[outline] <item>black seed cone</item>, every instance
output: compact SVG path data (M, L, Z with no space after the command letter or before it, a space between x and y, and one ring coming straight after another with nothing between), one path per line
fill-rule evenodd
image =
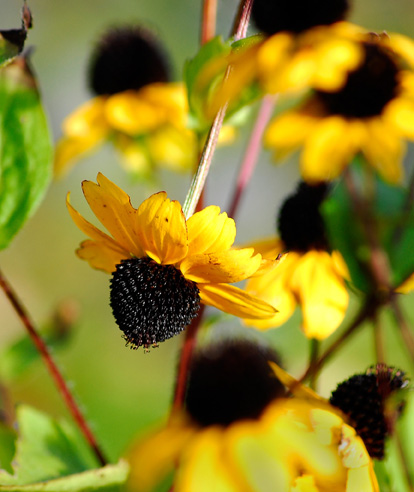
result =
M185 279L181 272L172 265L161 265L147 257L124 260L117 266L110 283L110 303L116 321L119 327L124 333L124 339L134 348L141 346L145 347L161 342L178 334L186 328L199 311L200 303L199 291L195 283Z
M306 252L312 249L321 250L328 250L329 248L325 232L324 222L319 209L328 191L328 185L325 183L311 186L301 181L295 193L287 198L280 209L278 220L278 231L287 251L295 251Z
M157 82L167 82L169 78L169 69L167 63L167 58L158 42L150 32L140 27L134 26L125 26L112 29L103 36L92 55L89 72L90 86L93 92L98 95L108 95L132 89L137 90L146 85Z
M257 28L261 31L269 35L282 31L289 31L297 33L319 25L329 25L345 18L349 8L349 4L348 0L263 0L254 0L252 10L252 19Z
M377 459L384 459L385 440L391 431L388 427L384 407L386 399L395 391L402 388L407 384L403 372L384 366L379 368L369 369L366 374L355 375L338 385L337 389L331 393L330 403L338 408L348 416L351 424L362 439L370 456Z
M365 59L361 66L349 74L346 82L343 88L335 92L330 92L316 91L315 95L329 114L335 114L351 118L365 118L380 115L387 103L397 96L398 92L398 67L388 52L376 44L372 43L364 43Z
M218 425L226 426L238 420L259 418L268 403L274 399L285 395L285 388L275 376L268 363L269 360L277 362L278 356L274 351L268 348L262 348L251 342L245 341L232 341L214 345L197 353L192 361L185 402L188 412L196 422L203 426Z

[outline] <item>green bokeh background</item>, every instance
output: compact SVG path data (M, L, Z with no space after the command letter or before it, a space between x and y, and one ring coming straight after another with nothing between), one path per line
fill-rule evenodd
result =
M130 193L135 207L154 191L166 190L172 199L184 200L190 181L189 175L178 176L166 171L160 173L158 182L152 185L134 184L119 166L112 149L106 148L83 161L66 177L52 184L42 205L6 251L0 252L0 266L26 305L35 323L41 327L49 321L58 303L68 298L79 305L80 315L65 349L55 350L55 356L107 454L115 460L123 453L133 438L152 428L165 419L171 399L178 352L183 338L178 336L146 354L126 349L108 305L108 276L91 268L75 256L74 250L84 237L71 221L65 206L65 195L70 189L72 204L91 221L92 216L80 191L80 182L85 179L94 180L99 171ZM183 62L198 51L201 0L70 0L28 0L35 21L26 46L34 46L32 58L55 140L59 137L62 119L90 97L87 89L86 76L89 53L96 39L107 27L124 22L140 22L152 28L158 33L171 55L175 77L179 80ZM259 165L241 205L237 222L239 243L273 234L277 206L293 188L298 178L296 162L278 168L271 163L269 154L263 151ZM209 339L240 334L269 340L281 353L287 369L298 375L306 364L308 349L306 340L299 330L300 313L296 313L290 322L281 328L263 334L243 328L236 319L224 318L206 335ZM385 30L414 36L414 3L410 0L355 0L351 19L377 32ZM9 387L12 404L29 403L56 416L68 414L43 365L38 361ZM342 379L374 362L372 330L366 327L323 372L320 382L320 391L325 396ZM220 205L224 211L228 206L237 169L248 133L247 127L234 146L217 151L207 186L207 203ZM23 334L23 327L0 292L0 344L5 345ZM0 4L0 29L19 27L21 0L2 0ZM390 363L411 369L399 338L387 323L387 351ZM227 37L239 0L219 0L217 31ZM409 309L413 298L407 295L404 306ZM354 301L349 308L351 315L357 306Z

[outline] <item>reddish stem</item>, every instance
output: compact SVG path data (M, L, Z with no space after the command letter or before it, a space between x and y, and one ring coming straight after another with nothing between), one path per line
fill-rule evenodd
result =
M274 96L267 95L263 98L249 142L242 162L237 180L236 187L229 211L229 216L233 218L235 217L242 195L246 187L250 180L258 160L261 148L261 143L263 134L269 120L273 112L276 100Z
M253 0L241 0L239 7L238 12L235 19L232 31L233 36L235 41L237 41L247 36L247 31L252 9L253 4Z
M202 21L201 34L201 46L207 42L215 36L216 26L217 0L204 0L203 5Z
M100 449L94 436L69 389L64 379L52 357L46 345L38 333L23 305L0 270L0 285L26 329L29 335L40 354L53 379L69 410L80 429L101 465L104 466L108 463Z
M201 304L200 310L198 315L187 328L185 339L181 352L173 403L173 412L180 409L184 401L187 383L187 377L191 360L196 343L197 334L202 318L205 306Z

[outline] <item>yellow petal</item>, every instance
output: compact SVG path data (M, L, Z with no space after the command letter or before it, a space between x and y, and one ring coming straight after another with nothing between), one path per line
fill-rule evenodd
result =
M98 184L88 181L83 181L82 186L83 192L87 201L97 218L123 248L137 257L144 256L135 231L135 221L136 211L131 205L129 196L122 190L99 172L97 179Z
M147 148L140 142L135 141L133 138L123 134L117 134L114 138L114 143L116 147L120 152L121 156L121 162L127 170L139 176L148 176L152 169L152 162Z
M183 451L190 441L194 438L196 430L183 422L173 422L134 445L128 455L128 460L131 466L131 471L128 483L128 490L141 491L148 491L153 489L155 485L161 481L166 475L174 469L179 461Z
M72 167L76 164L77 160L93 150L93 149L101 144L106 136L91 135L84 138L82 137L64 137L57 143L55 151L54 162L54 172L56 177L60 177Z
M269 304L257 298L250 295L241 289L231 285L225 284L199 284L200 298L204 304L210 305L230 314L243 318L250 319L264 319L273 317L277 310Z
M237 477L230 473L222 449L223 430L213 427L200 433L197 438L193 443L186 451L183 464L179 470L175 485L174 490L178 492L249 492L246 490L240 489Z
M368 160L386 180L392 183L397 184L401 182L403 175L402 159L403 155L403 143L401 138L396 132L393 126L385 123L379 118L373 118L366 124L367 134L367 140L363 148L363 152Z
M348 471L348 478L346 486L346 492L379 492L379 488L375 474L372 469L372 465L367 465L360 468L355 468Z
M391 124L401 132L402 136L406 137L413 141L414 137L414 100L402 97L397 97L388 103L385 109L385 117L389 120Z
M344 318L348 304L349 296L343 280L336 272L331 256L326 252L313 250L303 255L292 276L290 284L292 290L297 297L302 308L303 318L303 328L307 337L321 340L327 337L337 328Z
M66 118L63 123L63 132L66 136L83 138L87 138L89 137L96 140L97 136L102 136L107 134L109 130L108 124L104 117L104 108L107 97L99 96L87 102L81 106Z
M163 107L157 107L150 103L140 98L139 92L133 91L128 91L116 94L109 97L105 106L105 116L111 127L118 131L123 132L131 136L144 134L153 130L166 121L166 113Z
M291 489L291 492L319 492L319 490L316 486L314 477L311 475L302 475L304 476L297 477Z
M187 231L185 218L180 205L177 201L170 201L164 191L153 195L142 203L138 209L136 225L141 244L146 254L160 264L173 264L179 262L186 256L188 249Z
M274 306L279 311L271 318L260 320L245 320L245 324L253 326L259 329L267 329L281 326L292 314L296 305L296 299L289 286L289 282L299 256L295 253L288 253L283 256L274 268L268 272L260 276L255 276L248 281L246 285L246 291L250 294L257 297Z
M291 111L283 114L277 117L271 121L266 131L264 138L264 143L266 147L271 148L282 149L286 151L293 151L302 144L318 120L313 116L300 112Z
M89 262L90 266L97 269L102 270L108 273L113 273L116 269L116 265L120 264L122 259L130 257L124 253L126 252L121 252L113 248L106 242L104 243L87 240L81 243L80 248L75 251L78 257Z
M259 254L255 255L252 247L238 250L236 249L215 253L195 255L188 257L181 263L180 268L184 276L188 279L198 283L232 283L241 281L251 276L257 271L261 264L261 257Z
M335 179L349 163L354 154L357 152L358 147L354 137L359 137L351 131L352 129L345 120L339 117L334 116L322 119L308 135L301 158L301 173L304 179L309 182L316 182Z
M253 247L256 253L261 254L262 258L267 259L275 260L279 254L283 252L285 247L282 240L275 236L272 237L253 242L254 243L249 243L248 247Z
M187 222L188 234L188 256L204 253L215 253L228 250L233 244L236 236L236 228L234 220L228 217L226 213L220 213L220 208L217 206L209 206L189 217Z
M398 287L395 290L395 292L405 294L414 290L414 274L412 274Z
M118 243L111 237L101 231L82 217L82 215L74 209L70 203L70 195L68 192L66 203L68 210L73 220L79 229L96 242L101 243L106 245L113 250L118 252L124 258L128 258L129 252Z

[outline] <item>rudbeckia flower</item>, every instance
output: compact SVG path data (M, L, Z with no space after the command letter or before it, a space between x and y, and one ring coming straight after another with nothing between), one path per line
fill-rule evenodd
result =
M76 224L90 239L83 242L77 252L80 258L88 261L91 266L111 274L111 305L115 318L127 341L134 347L156 344L181 332L198 313L200 302L237 316L251 318L265 318L273 316L276 310L268 304L229 284L243 280L254 274L262 264L262 257L251 249L231 249L236 233L235 223L216 206L209 206L186 220L178 202L169 200L165 192L158 193L145 200L136 210L131 204L129 196L100 173L96 183L84 181L82 185L84 195L93 212L110 234L102 232L83 218L70 204L68 199L67 205L72 218Z
M343 21L348 10L348 2L344 0L336 0L319 2L303 0L277 2L269 0L263 0L253 4L252 19L265 36L250 43L247 47L237 46L225 61L231 68L231 72L212 98L211 113L226 102L238 100L246 87L257 84L263 92L272 94L289 91L298 91L311 87L315 87L324 90L333 90L343 85L348 71L357 67L361 60L362 54L361 49L357 41L363 29ZM207 84L220 68L219 61L215 59L200 78L200 84Z
M362 153L366 160L389 182L397 183L401 180L403 171L401 163L405 148L405 139L414 140L414 74L412 70L412 59L414 51L414 44L400 35L396 39L371 35L361 44L364 54L362 63L354 70L349 73L344 85L338 90L315 90L299 107L281 114L271 122L265 135L265 145L275 151L275 157L279 158L303 146L300 159L302 177L307 181L315 182L337 178L356 154ZM407 46L411 46L411 56L409 52Z
M303 320L302 329L307 337L321 340L329 336L342 323L349 301L349 297L345 283L348 273L346 264L338 251L330 251L325 234L323 220L318 209L327 192L327 185L310 186L302 182L296 192L285 201L280 211L278 224L280 238L274 237L254 244L255 251L260 252L265 259L279 259L275 266L264 273L251 278L246 285L246 291L278 307L278 315L265 320L246 320L246 325L252 325L259 329L267 329L280 326L292 315L297 304L301 306Z
M162 165L177 171L190 169L197 154L197 144L195 134L187 128L188 106L186 90L182 84L169 82L168 66L161 48L151 34L139 27L124 27L111 30L102 38L92 58L90 73L90 85L95 96L68 116L63 123L63 138L58 142L55 160L55 174L60 175L85 154L92 151L105 142L112 142L121 155L122 161L130 171L141 176L148 176L155 165Z
M128 489L132 491L147 491L176 468L174 479L174 490L180 492L221 490L227 492L261 492L265 490L276 490L280 492L354 491L377 492L378 487L371 460L361 439L344 420L341 413L320 398L303 389L304 397L287 398L284 388L271 369L268 360L274 360L274 354L247 342L235 342L210 347L196 354L192 364L186 399L186 410L174 415L165 426L136 445L130 453L131 474Z

